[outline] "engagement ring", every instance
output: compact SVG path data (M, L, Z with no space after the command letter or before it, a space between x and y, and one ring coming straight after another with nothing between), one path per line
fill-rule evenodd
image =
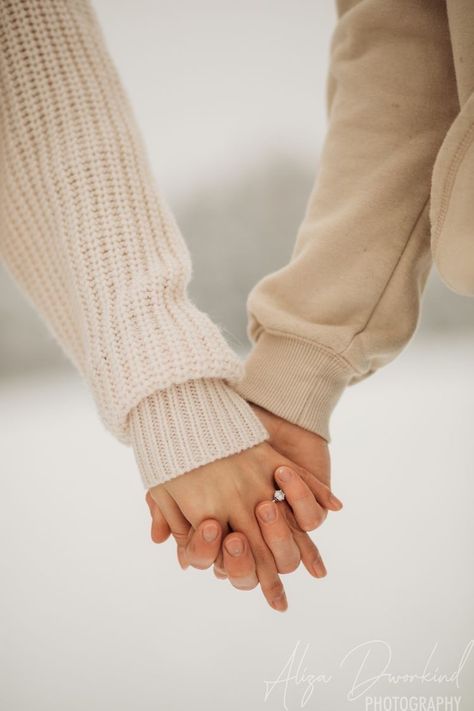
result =
M281 502L285 499L285 495L284 491L280 489L276 489L274 492L273 499L271 499L275 502Z

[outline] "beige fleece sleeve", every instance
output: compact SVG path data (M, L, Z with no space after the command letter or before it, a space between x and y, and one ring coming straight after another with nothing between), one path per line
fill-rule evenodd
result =
M249 406L226 383L241 375L241 364L217 328L188 298L187 287L191 274L190 256L173 216L155 187L128 102L107 52L92 9L86 0L1 0L0 11L0 249L3 260L90 385L105 425L122 441L132 444L146 487L259 443L268 436Z
M248 297L249 333L255 344L246 364L246 375L236 390L245 397L281 416L329 439L329 417L345 387L366 377L394 358L409 340L417 324L421 292L431 265L428 208L432 167L441 142L458 109L444 0L348 0L339 2L339 20L333 37L329 79L329 124L318 175L289 265L259 282Z

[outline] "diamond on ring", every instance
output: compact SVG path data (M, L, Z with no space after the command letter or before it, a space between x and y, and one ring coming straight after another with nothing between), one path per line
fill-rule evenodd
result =
M286 499L285 498L285 494L283 490L279 489L278 489L274 491L273 500L275 502L281 502Z

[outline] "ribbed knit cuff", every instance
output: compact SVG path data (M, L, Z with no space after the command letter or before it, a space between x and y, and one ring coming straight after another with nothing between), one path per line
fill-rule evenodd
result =
M263 331L246 361L244 378L238 382L232 383L235 390L244 398L291 422L320 435L328 441L330 440L329 424L331 413L354 372L346 362L336 354L330 352L311 342L289 336Z
M267 432L248 404L221 379L195 379L157 392L141 401L131 412L129 418L129 427L131 442L144 485L149 488L215 460L229 456L256 445L269 437Z

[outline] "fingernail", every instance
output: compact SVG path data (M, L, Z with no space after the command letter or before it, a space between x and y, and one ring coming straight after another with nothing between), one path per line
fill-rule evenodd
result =
M277 471L276 473L278 477L281 481L287 482L291 479L292 475L292 472L289 468L285 467L280 467Z
M225 545L227 550L232 556L237 557L242 553L243 549L242 543L240 539L231 539L227 541L226 540Z
M267 523L275 521L277 517L276 506L272 503L268 503L258 508L258 514L261 519Z
M324 577L327 575L327 571L324 564L321 559L316 559L313 563L313 570L315 574L318 578Z
M202 535L205 541L209 543L214 541L217 538L218 532L216 525L212 524L208 524L203 528Z
M333 494L331 492L330 499L330 503L339 510L340 509L343 507L343 503Z
M282 611L282 612L287 610L288 606L286 595L284 592L276 598L273 599L271 603L275 610Z

